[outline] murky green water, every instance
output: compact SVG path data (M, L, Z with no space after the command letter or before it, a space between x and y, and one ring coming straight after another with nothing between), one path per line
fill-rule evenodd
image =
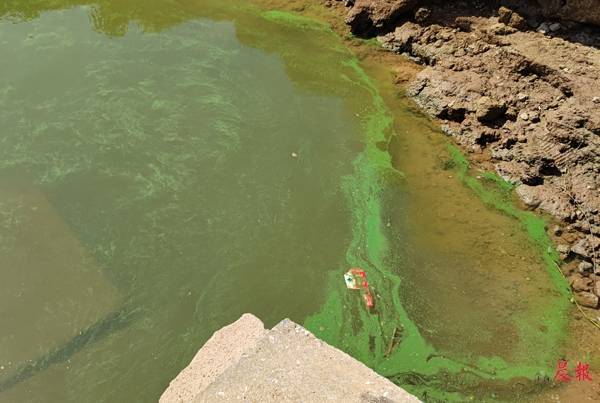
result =
M555 361L563 324L564 299L551 282L543 260L545 239L531 242L521 224L530 222L519 213L485 206L449 166L434 145L409 146L408 165L402 166L402 139L408 129L426 137L431 131L426 122L407 111L392 116L377 87L338 38L325 26L288 13L263 10L242 1L49 1L3 3L0 7L0 239L0 401L154 401L212 332L250 311L271 325L288 316L416 393L447 398L474 395L482 399L510 387L513 379L543 378ZM340 276L350 264L365 267L376 292L376 311L367 314L356 295L346 292ZM523 272L538 281L523 285Z

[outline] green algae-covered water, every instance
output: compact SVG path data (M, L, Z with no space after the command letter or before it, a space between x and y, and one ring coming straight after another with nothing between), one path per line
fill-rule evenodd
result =
M566 311L564 288L552 270L553 256L539 219L515 209L507 192L490 175L475 179L459 153L428 139L439 135L429 123L400 104L391 109L380 88L328 26L300 15L239 1L36 0L0 4L0 262L0 402L154 401L214 331L251 311L271 326L288 316L425 400L518 399L545 387L561 351ZM365 268L375 296L375 310L367 312L359 296L345 289L341 276L351 265Z

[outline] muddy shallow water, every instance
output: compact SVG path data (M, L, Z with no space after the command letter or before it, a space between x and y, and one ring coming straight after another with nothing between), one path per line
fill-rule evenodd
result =
M34 6L3 6L0 33L3 74L0 78L0 301L0 401L154 401L212 332L250 311L270 325L287 316L415 393L435 399L507 398L544 389L562 346L566 322L564 286L549 273L547 244L533 241L522 220L485 203L466 182L438 130L385 85L386 75L367 63L362 65L326 25L286 12L266 10L250 3L209 1L102 1L37 2ZM345 290L341 275L352 264L365 268L376 295L376 309L367 313L359 297Z

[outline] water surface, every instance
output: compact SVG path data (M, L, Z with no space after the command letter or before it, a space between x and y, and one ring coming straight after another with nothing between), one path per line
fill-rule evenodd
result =
M551 284L537 244L531 243L519 221L483 204L444 163L451 157L437 145L404 141L411 135L426 137L435 132L403 105L391 105L402 113L390 114L390 103L342 43L326 26L289 13L263 10L247 2L106 0L97 2L51 1L28 4L4 3L0 25L0 123L0 296L0 401L150 401L155 399L213 331L251 311L271 326L286 316L306 325L315 333L415 392L448 397L470 395L491 397L497 380L543 376L554 358L550 351L558 344L557 325L550 320L561 297ZM358 296L345 291L340 275L352 264L365 267L376 292L376 311L366 313ZM539 281L523 284L523 273Z

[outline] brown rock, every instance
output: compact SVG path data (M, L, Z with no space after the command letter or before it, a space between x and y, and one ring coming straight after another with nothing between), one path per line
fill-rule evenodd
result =
M520 30L524 30L528 29L528 25L526 21L522 16L517 13L513 12L507 25L513 28Z
M562 220L568 219L573 212L573 207L570 203L569 197L564 192L560 193L553 187L547 184L536 184L537 181L541 180L539 170L529 166L530 169L523 169L518 178L524 183L516 188L516 193L527 205L529 200L539 201L538 208L543 211L559 218Z
M561 227L557 225L555 225L552 229L552 234L556 236L560 236L562 233L563 232Z
M367 35L372 34L385 27L389 26L398 19L401 15L409 13L418 4L418 0L357 0L352 8L349 12L346 18L346 22L350 27L353 33L359 35Z
M593 271L593 264L589 262L585 261L582 261L578 266L578 268L579 272L583 273L585 272L589 272Z
M508 24L512 15L513 11L507 7L501 6L498 11L498 21L504 24Z
M576 244L571 247L571 251L576 254L584 258L591 258L593 253L591 242L588 238L584 238L584 239L579 240Z
M406 51L410 50L410 46L413 41L421 34L421 28L416 24L408 22L395 29L393 36L393 46L399 51Z
M426 21L430 16L432 11L428 8L424 7L420 7L415 13L415 21L422 23Z
M513 28L520 30L524 30L528 28L528 24L524 18L516 12L506 7L503 6L498 9L498 21Z
M471 32L474 20L470 17L466 17L460 16L455 18L454 22L454 26L460 30L460 31L467 32Z
M580 292L575 294L575 300L581 305L587 307L593 308L597 308L598 306L598 296L590 292L587 292L583 291L585 292Z
M476 110L475 114L478 120L482 122L492 122L502 117L505 113L507 108L504 102L496 100L494 100L487 96L483 96L477 100L476 105Z
M583 277L581 274L577 273L572 277L571 277L570 281L572 289L577 292L584 291L590 291L590 286L592 286L593 281L586 277Z
M522 184L517 187L515 191L520 198L523 202L523 203L529 207L535 208L539 206L541 202L541 200L538 195L535 187ZM564 253L560 249L559 252Z
M498 23L500 24L495 24L491 26L490 25L489 31L496 35L508 35L516 32L516 29L513 28L504 24Z

